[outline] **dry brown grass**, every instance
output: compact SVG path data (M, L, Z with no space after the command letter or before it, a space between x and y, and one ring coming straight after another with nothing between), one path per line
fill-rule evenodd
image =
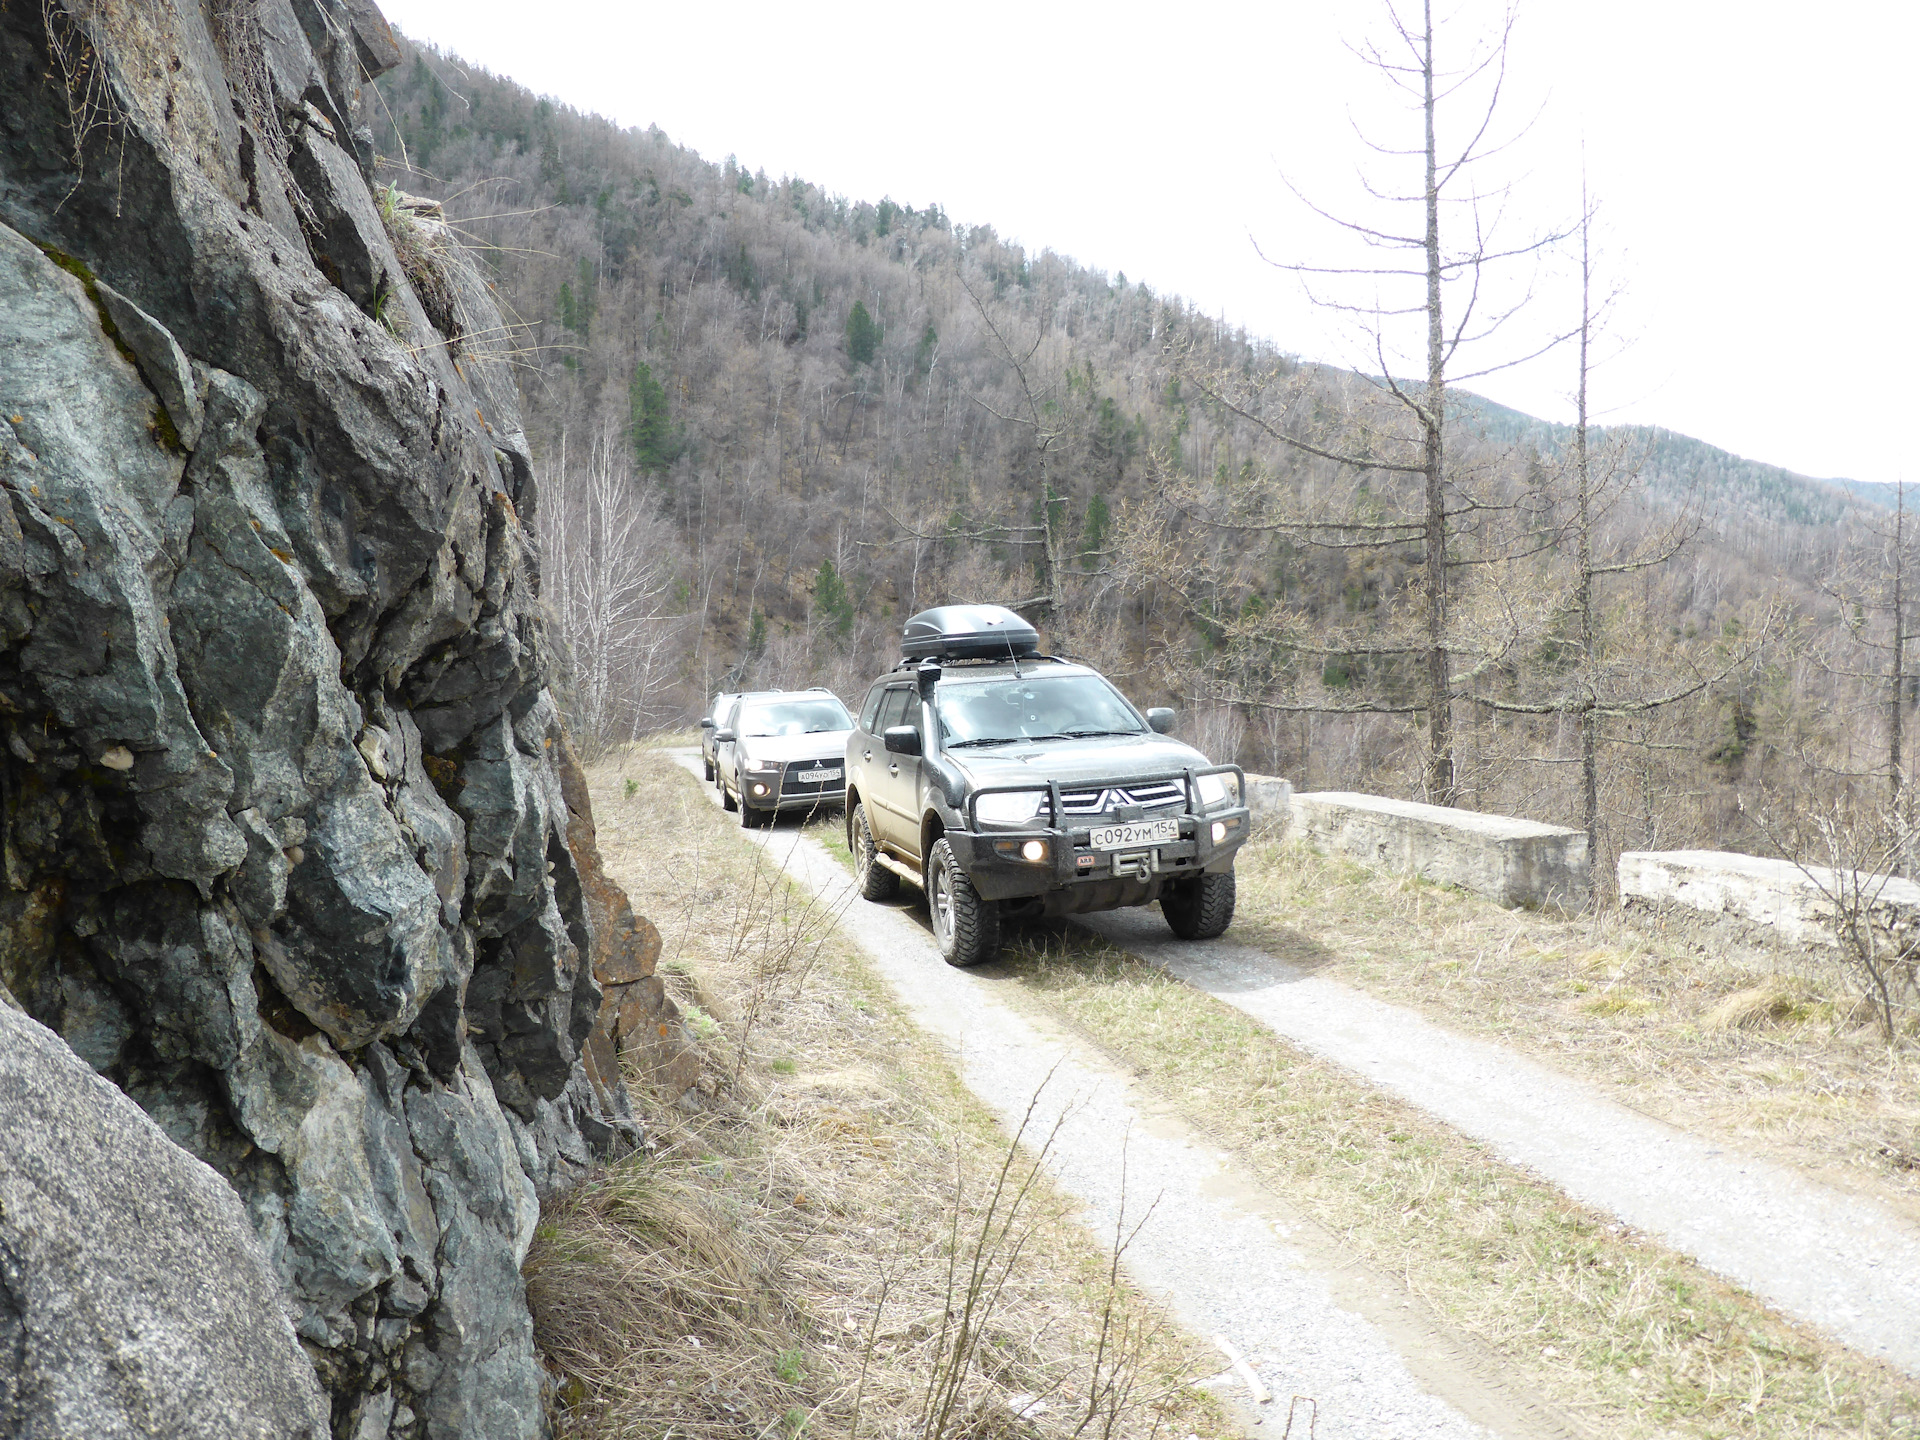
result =
M1126 1288L1032 1163L1043 1136L1017 1151L832 929L831 918L767 874L765 858L658 753L627 750L590 776L606 867L663 932L663 970L701 1037L707 1064L693 1105L645 1098L655 1151L613 1167L549 1207L526 1269L538 1340L556 1374L563 1434L760 1440L797 1436L1075 1436L1225 1435L1230 1427L1212 1401L1184 1381L1218 1368ZM1103 1315L1124 1330L1132 1390L1116 1396L1111 1365L1097 1370ZM1011 1157L1012 1185L1030 1182L1020 1206L993 1186ZM972 1293L968 1334L957 1322Z
M1877 1195L1912 1217L1920 1215L1920 1045L1887 1046L1830 955L1747 944L1716 926L1667 917L1566 918L1505 909L1474 896L1319 855L1302 846L1256 839L1239 860L1240 902L1233 938L1421 1012L1442 1023L1487 1036L1612 1090L1629 1104L1690 1129L1717 1134L1846 1187Z
M1601 1436L1887 1436L1920 1434L1920 1385L1782 1318L1688 1260L1579 1205L1425 1113L1292 1046L1237 1010L1078 930L1020 931L1011 962L1031 998L1105 1051L1190 1124L1212 1136L1384 1281L1397 1282L1440 1324L1502 1355L1547 1404Z

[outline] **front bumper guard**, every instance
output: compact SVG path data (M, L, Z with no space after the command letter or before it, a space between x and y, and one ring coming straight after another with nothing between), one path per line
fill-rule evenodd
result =
M1250 833L1250 812L1245 803L1245 776L1239 766L1222 764L1108 782L1120 786L1183 780L1187 800L1183 809L1144 811L1140 818L1178 820L1179 839L1129 850L1094 851L1089 835L1096 817L1063 817L1059 782L1048 782L1048 824L983 830L978 823L977 801L983 795L1032 791L1035 785L986 787L968 797L966 830L946 836L979 895L990 900L1024 898L1079 884L1121 881L1149 883L1225 869ZM1238 776L1241 803L1210 810L1201 807L1195 782L1202 776L1228 773ZM1021 857L1022 846L1034 839L1045 843L1045 857L1034 862Z

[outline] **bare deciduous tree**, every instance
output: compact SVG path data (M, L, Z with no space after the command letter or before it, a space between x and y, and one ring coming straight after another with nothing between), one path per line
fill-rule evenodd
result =
M542 597L554 623L565 659L564 697L574 735L586 750L637 737L653 719L678 653L679 624L665 613L665 598L673 581L671 525L650 506L647 492L634 474L625 437L615 424L603 425L583 456L563 430L555 458L543 468L537 527L541 548Z

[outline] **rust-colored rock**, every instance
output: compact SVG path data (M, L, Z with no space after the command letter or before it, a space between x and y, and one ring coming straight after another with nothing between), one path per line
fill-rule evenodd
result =
M648 1084L670 1095L682 1094L699 1076L699 1060L687 1036L678 1011L655 972L661 949L660 934L649 920L635 915L624 891L607 876L601 860L586 779L570 746L563 743L554 757L568 813L567 842L575 864L592 927L592 968L603 995L596 1026L586 1045L587 1070L598 1092L606 1094L619 1083L618 1055L625 1054Z

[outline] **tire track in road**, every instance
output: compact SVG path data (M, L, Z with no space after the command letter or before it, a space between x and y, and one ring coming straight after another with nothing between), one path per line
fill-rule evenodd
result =
M1040 1097L1029 1136L1061 1126L1046 1159L1054 1181L1085 1206L1084 1221L1101 1244L1109 1245L1123 1210L1135 1220L1158 1201L1125 1255L1130 1276L1197 1335L1226 1334L1249 1357L1278 1401L1262 1413L1240 1406L1247 1420L1282 1426L1288 1397L1299 1394L1319 1402L1318 1436L1362 1440L1450 1440L1491 1435L1536 1440L1570 1433L1498 1358L1430 1325L1397 1284L1368 1274L1313 1222L1293 1211L1215 1146L1139 1093L1091 1047L1016 1010L995 995L995 980L943 964L918 907L858 903L849 873L825 849L793 828L743 829L743 837L762 845L791 878L841 912L839 924L922 1027L953 1049L964 1082L1013 1133L1037 1093ZM673 757L698 781L698 751L675 752Z
M1491 1146L1502 1158L1545 1179L1582 1204L1602 1210L1855 1349L1920 1376L1920 1232L1888 1208L1823 1187L1777 1165L1632 1111L1590 1086L1499 1045L1447 1030L1420 1015L1226 938L1198 946L1170 939L1157 913L1132 909L1076 918L1088 931L1234 1007L1286 1039Z

